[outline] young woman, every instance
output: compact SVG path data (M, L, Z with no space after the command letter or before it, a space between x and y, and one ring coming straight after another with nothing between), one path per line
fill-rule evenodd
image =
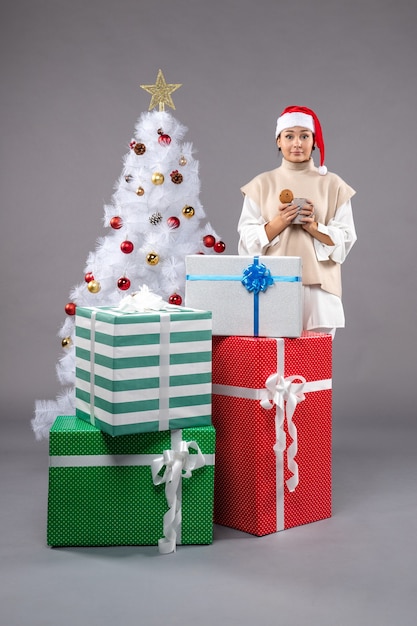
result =
M356 235L351 206L351 198L356 192L334 173L329 173L324 165L325 148L320 123L315 113L306 107L291 106L286 108L278 118L275 137L283 158L280 166L274 170L260 174L242 188L244 202L238 226L239 239L239 255L301 256L303 263L304 318L303 329L330 333L334 336L336 328L345 326L345 319L341 297L342 293L340 267L356 240ZM320 152L320 167L316 168L311 157L316 145ZM303 199L301 203L294 203L291 198ZM292 223L296 217L298 224Z

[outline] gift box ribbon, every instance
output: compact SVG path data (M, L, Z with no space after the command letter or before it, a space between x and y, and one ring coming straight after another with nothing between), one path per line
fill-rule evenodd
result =
M182 499L181 479L191 477L193 471L206 465L214 465L215 459L215 454L203 454L195 441L182 441L182 430L171 430L171 449L165 451L161 454L83 455L56 455L50 456L50 467L111 467L134 466L150 466L154 485L165 483L165 494L169 508L165 514L163 522L164 538L160 539L158 543L160 553L165 554L176 551L176 545L181 543ZM189 449L194 449L198 454L191 454ZM161 470L165 467L165 472L160 476Z
M253 262L243 271L243 276L233 275L186 274L186 280L193 281L240 281L249 293L253 293L253 336L259 336L259 296L260 292L266 292L269 286L277 282L301 282L302 278L297 276L272 275L269 269L264 264L259 262L259 256L254 256Z
M169 509L164 515L163 524L164 537L158 540L159 551L163 554L171 553L176 551L177 533L181 525L182 515L181 505L182 501L181 490L182 479L191 477L193 471L206 465L205 459L196 441L187 442L172 436L172 443L173 449L164 451L163 455L158 457L152 461L151 468L154 485L165 483L165 493ZM190 448L195 450L198 454L190 454ZM162 475L159 473L164 470Z
M277 346L277 361L278 371L268 377L263 388L247 388L227 385L213 384L213 394L244 398L258 401L264 409L270 410L275 406L275 443L273 447L276 460L276 500L277 530L284 530L284 453L286 449L286 434L284 430L284 424L286 420L288 433L293 440L287 450L287 467L292 476L285 483L290 492L295 490L299 482L298 464L295 459L298 450L297 431L293 418L298 404L305 400L305 393L332 389L332 379L326 379L307 382L303 376L296 375L284 377L285 365L285 343L283 338L276 338Z

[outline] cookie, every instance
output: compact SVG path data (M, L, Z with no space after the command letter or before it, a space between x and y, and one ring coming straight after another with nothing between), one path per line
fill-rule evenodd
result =
M283 189L280 194L279 199L281 203L289 203L293 201L294 196L292 191L288 189Z

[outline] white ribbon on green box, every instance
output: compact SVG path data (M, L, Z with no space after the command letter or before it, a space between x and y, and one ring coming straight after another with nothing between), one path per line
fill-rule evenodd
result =
M297 429L293 419L297 405L305 400L305 393L332 389L332 379L326 379L307 382L303 376L295 375L284 378L285 364L285 342L283 338L275 338L277 345L277 361L278 371L268 377L263 388L247 388L217 384L213 384L213 394L244 398L259 401L262 407L269 410L275 407L275 435L276 441L273 447L276 460L276 509L277 531L284 530L284 453L286 449L286 434L284 430L284 422L287 421L287 428L292 441L287 450L287 466L292 475L286 482L289 491L294 491L299 483L298 465L295 459L298 447L297 438Z
M78 417L113 435L211 425L211 312L168 306L165 310L138 312L128 312L115 307L78 307L76 319L76 412Z
M181 492L182 478L190 478L193 471L202 467L207 463L196 441L183 441L177 431L173 431L171 437L172 449L164 451L163 455L153 460L151 467L154 485L165 483L165 493L169 509L163 518L164 537L158 541L159 550L163 555L176 551L177 536L181 528L182 513L181 509L182 499ZM190 454L190 448L195 450L198 454ZM164 469L163 475L159 473Z

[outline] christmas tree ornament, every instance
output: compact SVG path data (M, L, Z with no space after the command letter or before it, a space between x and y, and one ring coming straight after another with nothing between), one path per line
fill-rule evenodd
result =
M71 316L75 315L76 309L76 305L74 302L70 302L65 305L65 311L67 315Z
M174 184L181 184L183 181L183 175L176 170L173 170L170 175L171 179Z
M158 254L152 252L147 255L146 260L147 264L153 266L157 265L159 262L159 258Z
M125 241L124 241L120 244L120 248L123 253L128 254L132 253L133 249L134 249L134 245L131 241L127 240Z
M187 159L182 155L179 160L179 165L181 166L185 166L187 163Z
M119 216L115 216L110 219L110 227L116 230L120 229L122 226L122 218Z
M124 176L126 183L130 183L133 179L133 176L130 174L128 174Z
M129 144L130 149L133 150L136 144L136 141L133 139L132 139Z
M222 241L218 241L214 244L213 248L216 253L223 253L226 247L225 243Z
M136 191L136 194L139 196L143 196L145 192L143 188L144 187L139 186Z
M164 176L162 173L158 172L154 172L152 175L151 179L153 184L156 185L162 185L164 182Z
M160 212L156 212L149 217L149 220L151 224L155 225L159 224L162 220L162 215Z
M157 76L156 83L153 85L140 85L142 89L143 89L152 95L150 105L148 110L150 111L158 105L159 105L159 111L165 111L165 104L175 110L175 107L171 95L175 91L183 85L179 84L167 84L161 69L159 69Z
M171 137L167 134L166 135L160 127L157 132L158 132L159 137L158 138L158 143L161 145L166 146L170 145L171 141Z
M136 143L133 149L136 155L140 156L144 154L146 152L146 148L145 144L141 143Z
M177 306L181 306L182 302L182 298L179 294L175 293L171 295L168 300L169 304Z
M184 206L182 210L182 214L187 218L192 218L195 214L195 209L191 206L187 205L185 206Z
M175 229L179 227L180 226L180 222L179 218L175 216L172 216L167 218L167 222L168 226L172 229Z
M170 145L171 141L171 137L170 136L166 134L162 134L158 139L159 144L162 145L166 146Z
M71 339L68 335L67 337L64 337L61 342L62 347L65 348L69 347L71 344Z
M207 235L203 237L203 242L204 246L210 248L214 246L215 244L215 237L212 235Z
M98 293L101 289L101 286L99 282L95 280L93 280L88 283L87 288L90 293L94 293L94 294Z
M92 272L88 272L87 274L86 272L84 279L87 284L93 280L94 280L94 276Z
M119 278L117 282L117 285L120 290L125 291L129 289L131 284L131 282L127 277L123 276L124 277Z

